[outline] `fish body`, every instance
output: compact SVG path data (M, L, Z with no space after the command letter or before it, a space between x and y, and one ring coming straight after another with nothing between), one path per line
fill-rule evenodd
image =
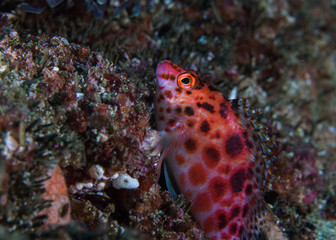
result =
M261 161L256 158L255 149L252 138L239 117L234 110L230 101L214 88L201 80L198 74L192 70L184 70L175 64L168 61L164 61L158 64L156 73L157 85L155 100L155 113L157 128L162 132L163 140L165 161L171 171L179 190L187 200L192 202L191 212L203 230L206 236L213 240L218 239L266 239L262 229L268 214L262 202L261 189L263 178Z

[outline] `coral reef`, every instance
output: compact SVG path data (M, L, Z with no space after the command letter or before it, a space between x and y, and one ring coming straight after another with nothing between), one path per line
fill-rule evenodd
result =
M241 97L248 98L252 108L258 108L262 113L259 120L270 127L278 148L277 161L269 167L263 197L276 215L278 224L290 239L334 239L336 235L336 190L335 186L336 154L335 41L335 4L328 0L318 1L154 1L143 0L121 1L56 1L28 2L32 6L44 7L39 14L23 11L21 3L26 2L5 0L0 3L0 139L0 238L11 239L55 239L64 236L70 239L86 238L99 239L203 239L203 233L189 213L190 204L182 198L172 201L163 183L156 180L159 136L153 119L154 71L158 62L167 59L200 72L205 79L231 98ZM93 11L93 3L105 4L103 12ZM89 11L83 2L92 3ZM122 177L126 177L126 182L121 183ZM55 193L63 193L58 198Z

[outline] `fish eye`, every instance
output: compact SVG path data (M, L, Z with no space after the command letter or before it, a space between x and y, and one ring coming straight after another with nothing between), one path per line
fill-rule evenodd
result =
M177 78L177 82L178 86L184 89L190 89L195 86L196 81L195 77L191 74L187 72L188 73L183 73L178 76Z
M186 85L190 84L191 81L190 78L186 77L182 79L181 78L181 82Z

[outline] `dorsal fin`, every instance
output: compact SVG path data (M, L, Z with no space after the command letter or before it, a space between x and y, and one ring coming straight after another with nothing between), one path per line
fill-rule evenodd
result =
M264 200L261 195L255 199L250 199L248 205L250 209L248 211L247 218L245 218L244 224L245 230L243 235L239 240L289 240L276 224L275 218L273 214L266 204Z
M232 107L241 120L241 123L248 132L249 136L248 141L252 141L255 145L254 148L255 150L253 162L254 162L254 173L255 177L254 184L258 187L253 191L257 191L247 200L246 212L247 216L244 222L244 226L245 230L243 235L239 240L285 240L287 239L280 229L275 223L274 216L270 209L269 209L262 196L264 181L267 171L270 166L270 164L276 161L277 148L271 137L270 131L268 127L260 123L259 119L261 114L261 110L255 110L250 107L247 99L236 99L231 101Z
M241 98L243 99L238 99L230 100L232 107L235 111L240 117L242 123L251 135L253 142L257 144L258 157L262 158L265 166L268 170L272 162L273 164L277 159L276 155L278 154L278 149L275 143L272 139L270 128L259 121L261 114L261 110L256 110L251 108L247 99Z

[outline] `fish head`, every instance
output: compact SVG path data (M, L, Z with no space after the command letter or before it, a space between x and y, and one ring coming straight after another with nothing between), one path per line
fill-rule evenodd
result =
M164 124L168 119L172 119L179 120L187 118L191 116L191 114L184 114L185 106L189 106L193 100L192 96L192 91L196 91L201 82L199 76L197 72L193 70L186 70L173 63L169 61L165 60L158 64L156 72L156 85L157 83L155 102L156 114L158 122L162 122L162 124L159 124L159 129L162 130Z
M158 64L156 72L156 84L157 84L155 100L155 113L159 130L170 129L170 126L175 126L175 122L182 122L186 126L192 128L192 121L195 122L201 120L199 119L209 117L207 115L214 112L212 108L217 105L216 101L223 101L223 96L218 91L200 79L199 75L196 71L184 69L169 61L165 60ZM211 108L206 111L202 111L209 106Z
M187 70L183 69L177 65L169 61L165 60L158 64L156 72L156 77L157 89L162 91L171 90L169 91L180 93L184 90L190 90L194 89L197 85L199 81L199 76L197 72L193 70Z

